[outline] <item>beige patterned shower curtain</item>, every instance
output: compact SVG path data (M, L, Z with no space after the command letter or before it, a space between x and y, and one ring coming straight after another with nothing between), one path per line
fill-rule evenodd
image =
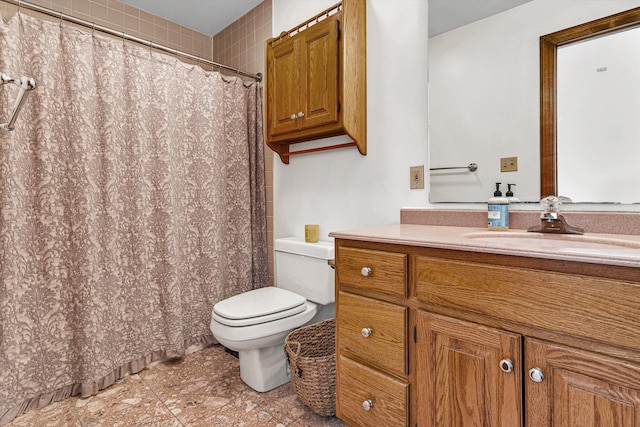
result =
M18 14L1 25L0 70L12 76L34 76L39 87L30 93L13 132L1 132L0 143L0 425L23 412L75 394L92 395L129 371L137 372L156 359L183 355L187 346L214 342L208 328L213 303L240 292L267 284L265 197L261 102L259 85L243 83L238 77L228 78L141 47L55 22L50 22ZM5 121L18 88L0 87L0 121Z

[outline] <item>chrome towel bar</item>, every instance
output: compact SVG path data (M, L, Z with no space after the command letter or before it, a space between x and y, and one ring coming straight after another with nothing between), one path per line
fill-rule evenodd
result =
M26 99L28 92L36 88L36 83L33 78L24 76L19 78L12 78L4 73L0 73L1 85L9 83L15 83L20 89L12 110L10 114L9 122L0 124L0 128L7 131L11 131L14 129L14 125L18 115Z
M467 169L471 172L475 172L478 168L478 166L476 163L472 163L467 166L457 167L448 167L430 168L430 171L444 170L461 169Z

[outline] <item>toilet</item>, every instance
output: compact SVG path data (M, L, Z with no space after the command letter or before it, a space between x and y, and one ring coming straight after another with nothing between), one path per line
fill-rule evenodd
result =
M239 294L219 302L213 308L210 329L218 342L229 349L239 352L240 378L255 391L266 392L291 380L284 348L285 338L293 329L333 317L335 308L334 271L327 262L334 257L334 244L330 242L307 243L303 238L289 237L276 240L274 245L275 255L275 287L266 287Z

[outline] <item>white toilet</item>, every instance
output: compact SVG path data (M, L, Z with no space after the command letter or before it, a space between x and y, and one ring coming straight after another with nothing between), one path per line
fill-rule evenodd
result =
M306 243L303 238L292 237L275 240L275 277L276 287L265 287L240 294L214 304L210 328L217 341L226 347L239 353L241 379L256 391L265 392L290 381L290 374L284 350L285 338L293 329L320 321L334 316L334 272L327 262L334 257L334 246L332 242Z

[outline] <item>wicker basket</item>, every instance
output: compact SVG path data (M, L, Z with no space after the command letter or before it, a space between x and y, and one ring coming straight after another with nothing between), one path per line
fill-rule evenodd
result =
M291 332L286 338L284 348L290 364L291 377L292 384L299 399L315 413L322 416L335 416L335 319L328 319L312 325L299 328Z

